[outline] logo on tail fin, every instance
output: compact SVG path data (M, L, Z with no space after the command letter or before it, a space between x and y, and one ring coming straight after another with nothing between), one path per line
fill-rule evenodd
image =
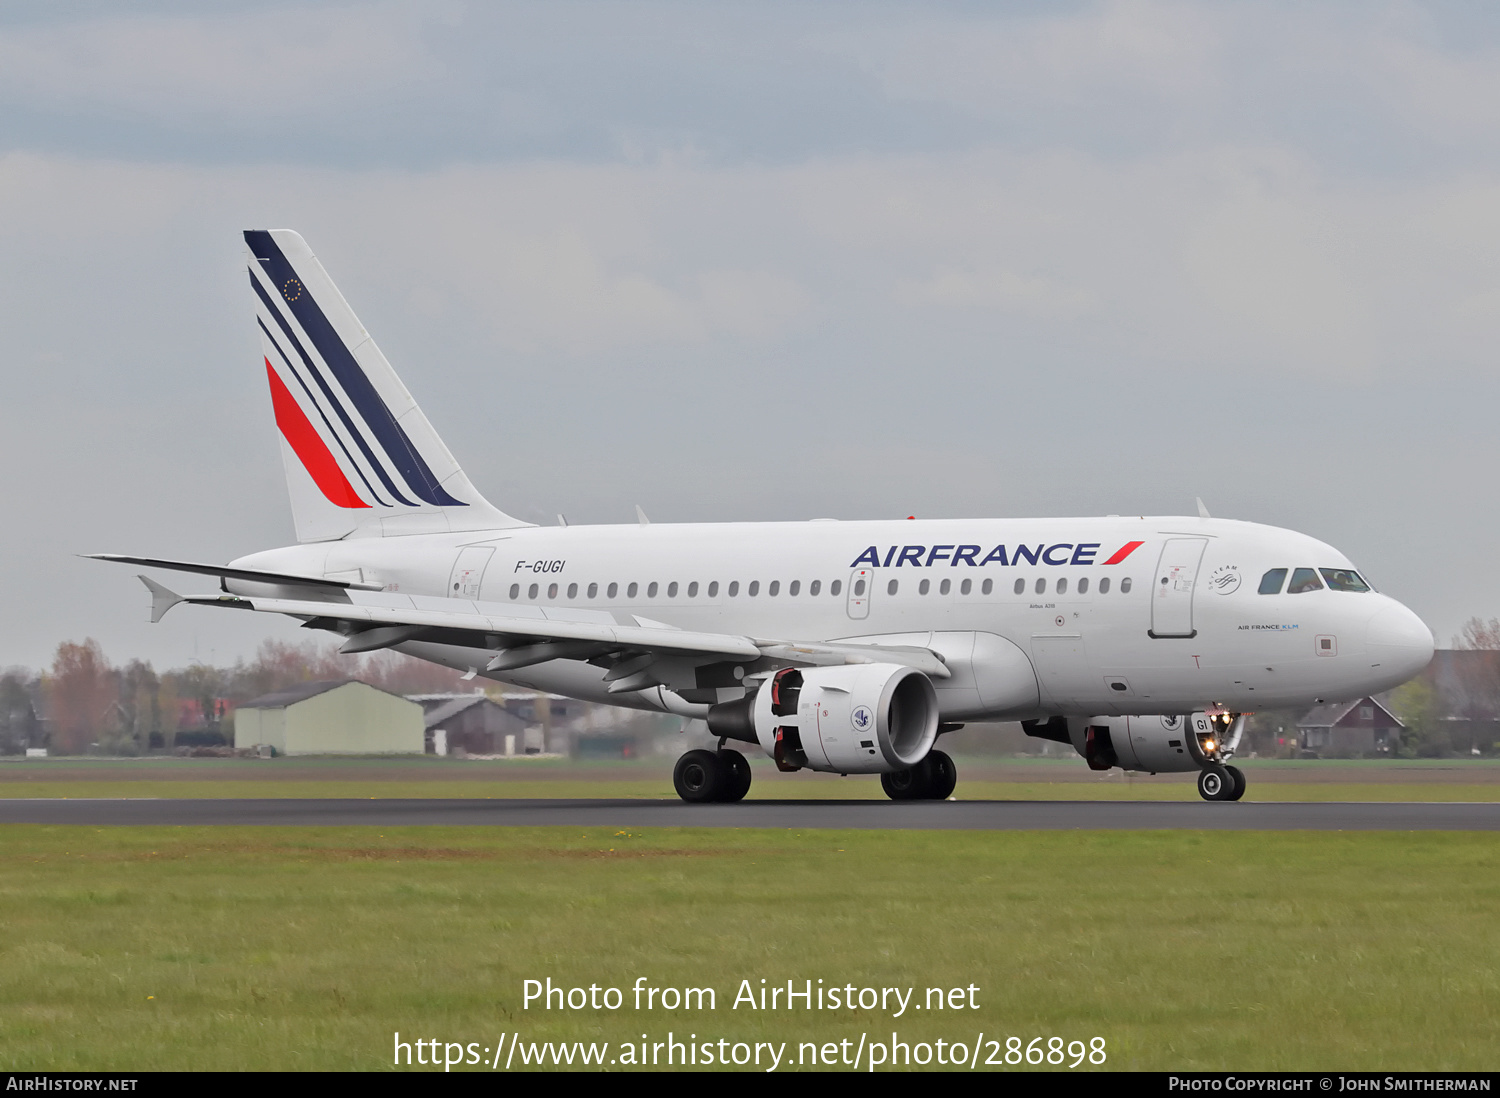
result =
M270 232L252 229L243 235L258 263L250 268L250 280L261 306L260 329L281 363L277 366L266 356L277 423L295 453L326 499L342 508L393 507L469 507L445 490L319 303L315 300ZM368 499L355 489L350 474L367 488ZM315 411L326 432L320 431L309 411ZM296 384L291 385L279 375L283 369ZM297 399L299 389L307 402Z
M345 476L336 459L276 372L267 357L265 361L277 426L319 489L330 502L342 508L367 508L371 506L361 498Z

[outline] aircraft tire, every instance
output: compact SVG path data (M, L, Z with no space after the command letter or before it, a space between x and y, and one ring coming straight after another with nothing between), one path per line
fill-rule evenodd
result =
M1224 767L1218 764L1211 764L1200 770L1197 781L1198 791L1203 799L1211 801L1224 801L1232 799L1235 783Z
M752 774L748 761L743 754L732 749L719 751L717 758L723 777L719 800L725 803L734 803L743 799L750 789L752 782Z
M721 765L715 752L699 749L687 752L678 759L674 767L673 781L677 793L682 800L689 803L708 803L719 799L726 782L727 768Z
M926 799L937 800L946 800L952 793L956 785L957 777L956 766L950 756L943 751L934 749L930 751L921 766L928 770L928 788L925 795Z
M882 788L890 799L900 801L923 799L931 782L927 781L929 772L924 763L910 769L893 771L881 775Z
M1226 765L1225 770L1232 780L1233 784L1231 794L1226 800L1237 801L1241 799L1247 787L1247 781L1242 771L1233 765Z

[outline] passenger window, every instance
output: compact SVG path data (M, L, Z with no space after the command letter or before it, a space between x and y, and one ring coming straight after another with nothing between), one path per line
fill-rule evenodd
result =
M810 582L809 587L809 596L818 596L821 589L821 580L815 580Z
M669 583L667 590L667 597L674 598L677 596L679 586L677 581L673 581Z
M1266 572L1260 582L1258 593L1264 595L1274 595L1280 593L1288 573L1288 568L1275 568Z
M1016 595L1020 595L1024 593L1025 589L1025 580L1018 578L1015 582L1013 590Z
M689 583L687 591L687 597L692 598L697 597L699 585L697 581L693 581Z
M512 584L509 591L509 597L513 600L518 599L520 588L519 584Z
M1099 594L1108 594L1110 587L1110 577L1105 577L1100 579L1099 590Z
M993 580L988 578L983 581L981 589L982 594L987 595L991 594L993 590Z
M1046 578L1040 578L1035 581L1034 591L1037 595L1044 594L1046 590Z
M891 579L888 584L888 594L893 596L897 593L899 585L898 581L895 579Z
M769 597L776 597L779 593L780 585L779 581L771 581L768 586L767 592Z
M855 581L854 592L853 592L855 596L863 596L865 592L865 579L860 579Z
M839 579L831 582L830 587L830 594L835 597L839 595L841 591L842 583ZM862 593L862 590L857 593Z
M658 590L658 584L656 581L652 581L649 585L647 591L647 598L655 598Z
M939 593L943 595L949 594L951 590L951 580L945 579L940 582Z
M1320 571L1330 590L1340 591L1367 592L1370 588L1355 571L1347 569L1338 569L1322 568Z
M1059 579L1056 584L1056 593L1060 595L1066 593L1068 585L1068 581L1065 577Z
M930 590L930 580L924 579L919 582L919 594L924 595L928 594Z
M794 597L798 595L800 590L800 581L795 580L790 582L788 589L789 596Z
M1124 577L1120 583L1120 593L1127 594L1131 591L1132 585L1132 579L1129 577Z
M729 597L736 597L739 592L739 581L730 581L727 592Z
M635 582L631 582L627 588L627 597L632 599L636 597L638 589L638 584Z
M608 585L607 592L607 598L612 599L616 598L618 590L618 585L616 582L612 582Z
M568 599L573 599L577 597L578 587L578 583L571 583L568 588L567 595Z
M530 584L528 591L528 599L533 601L538 598L539 584Z
M961 583L960 588L960 593L963 595L967 595L971 593L972 589L972 580L968 579L964 579Z
M1078 594L1082 595L1088 592L1090 580L1086 577L1085 577L1080 579L1078 586Z
M1287 589L1287 594L1297 594L1322 589L1322 584L1313 568L1295 568L1292 573L1291 579Z
M596 582L592 582L588 585L586 594L588 599L592 599L596 598L598 591L598 585Z
M554 599L558 596L559 585L556 583L551 583L548 588L548 599Z
M717 597L719 585L717 581L711 581L708 587L707 593L710 598Z
M756 597L759 592L759 581L752 581L748 584L747 591L747 595L750 597Z

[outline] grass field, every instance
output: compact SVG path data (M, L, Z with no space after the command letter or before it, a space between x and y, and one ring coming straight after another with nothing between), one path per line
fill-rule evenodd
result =
M271 760L158 758L110 760L85 759L0 760L0 797L241 797L672 798L671 759L657 757L627 762L574 763L567 760L471 761L433 758L377 759L296 758ZM1250 782L1247 801L1500 801L1500 760L1292 761L1252 760L1240 762ZM989 758L960 758L957 799L1060 800L1197 800L1193 775L1126 775L1118 771L1095 775L1078 760ZM754 760L751 799L885 798L877 777L779 773L764 760Z
M375 1069L391 1067L394 1035L489 1047L512 1031L529 1040L630 1041L694 1033L701 1040L798 1043L899 1037L903 1041L1103 1037L1111 1068L1493 1069L1500 1019L1500 836L1477 834L794 832L699 830L264 828L79 828L11 825L0 829L0 1062L8 1069ZM978 986L979 1010L905 1013L730 1010L739 980L914 988ZM717 1010L619 1010L523 1011L521 980L550 977L561 986L714 987Z

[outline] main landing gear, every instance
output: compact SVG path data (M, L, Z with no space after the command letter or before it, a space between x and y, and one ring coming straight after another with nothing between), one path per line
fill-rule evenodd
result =
M887 795L893 800L945 800L953 793L957 778L956 767L951 757L941 750L932 749L914 768L881 774L881 784Z
M732 749L722 749L716 752L698 749L686 753L675 763L673 779L675 789L681 799L690 803L732 803L742 800L751 786L752 776L748 762L744 755Z
M1216 801L1238 801L1244 794L1246 787L1246 780L1243 774L1236 766L1212 763L1200 770L1197 781L1198 791L1205 800Z

